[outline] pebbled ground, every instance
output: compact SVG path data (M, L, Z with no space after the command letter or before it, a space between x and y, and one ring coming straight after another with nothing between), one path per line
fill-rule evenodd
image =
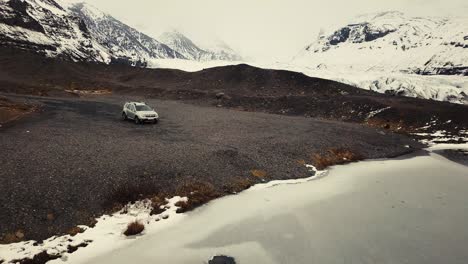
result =
M220 189L228 182L236 178L249 178L254 181L308 177L308 171L299 160L311 163L311 155L335 147L347 148L367 158L380 158L396 156L423 146L404 136L355 124L321 120L312 118L285 116L263 113L238 111L220 108L198 106L172 101L144 99L158 110L161 119L158 125L139 125L119 120L122 103L132 98L115 95L91 98L50 98L10 95L11 99L40 105L41 112L0 127L0 238L7 233L22 229L26 239L43 239L55 234L61 233L78 224L86 223L87 219L103 214L121 186L142 185L157 189L161 192L170 192L183 182L194 180L208 182ZM267 173L262 180L252 175L252 170L261 170Z

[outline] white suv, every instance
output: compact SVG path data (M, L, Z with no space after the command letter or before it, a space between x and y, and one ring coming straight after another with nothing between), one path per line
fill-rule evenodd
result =
M138 124L145 122L149 122L156 123L158 122L159 116L157 112L152 108L145 103L143 102L126 102L123 108L122 114L122 118L123 120L127 120L129 119L134 120L135 123Z

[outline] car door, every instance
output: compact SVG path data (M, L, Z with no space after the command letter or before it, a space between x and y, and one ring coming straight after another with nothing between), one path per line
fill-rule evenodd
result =
M129 110L128 113L128 117L132 119L136 118L135 117L135 112L136 110L134 105L133 104L129 104L128 109Z

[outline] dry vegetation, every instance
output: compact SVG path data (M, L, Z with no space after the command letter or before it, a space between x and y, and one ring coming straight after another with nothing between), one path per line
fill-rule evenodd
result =
M132 181L127 183L121 184L115 189L111 193L107 200L104 204L107 209L108 207L108 213L114 213L123 209L129 203L130 203L146 199L155 199L155 197L167 197L162 195L159 187L154 184L145 182Z
M224 189L225 193L231 194L235 194L240 192L244 190L249 188L255 184L255 183L256 182L249 178L235 178L235 179L223 186L223 191Z
M325 153L321 154L313 154L311 157L312 162L317 169L322 170L330 166L336 165L343 164L356 161L363 159L363 156L350 150L342 148L330 148Z
M21 118L23 116L36 110L36 107L30 105L14 102L11 101L3 97L0 97L0 124L4 124L11 121Z
M145 229L144 224L138 221L135 221L128 224L126 229L123 234L126 236L131 236L139 234Z
M182 197L187 197L189 201L180 201L175 205L179 207L177 210L177 213L183 213L189 211L210 201L221 196L221 193L217 191L213 185L209 183L203 182L191 181L193 182L187 182L180 185L176 190L176 194Z
M68 235L73 236L78 235L76 234L83 233L85 230L82 228L77 226L75 227L74 227L68 230L67 233Z
M403 120L395 121L385 120L378 118L374 118L367 120L365 124L371 127L377 128L384 129L397 133L401 133L406 134L414 133L416 131L414 127L415 126L408 126Z
M155 215L163 213L166 209L165 205L168 203L164 200L166 199L162 199L158 196L155 196L150 199L151 203L152 211L151 209L150 215Z
M251 170L252 177L253 176L259 178L265 178L267 175L266 171L257 169L255 169Z
M24 240L24 232L21 230L19 230L13 233L8 233L3 236L0 240L0 244L7 244L20 242Z

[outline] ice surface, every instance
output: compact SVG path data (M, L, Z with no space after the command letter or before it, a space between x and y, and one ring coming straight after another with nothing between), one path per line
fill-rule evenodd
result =
M86 263L127 263L131 261L137 263L204 263L214 255L227 255L235 257L239 263L385 263L465 263L468 258L466 247L468 240L468 231L465 226L468 209L466 205L468 181L468 168L432 152L426 155L403 159L366 161L333 168L326 177L296 185L281 185L222 198L189 214L177 224L177 228L164 229L141 238L123 248L109 252L91 260ZM87 255L85 247L77 253ZM468 144L456 147L468 148ZM446 144L445 148L454 147Z

